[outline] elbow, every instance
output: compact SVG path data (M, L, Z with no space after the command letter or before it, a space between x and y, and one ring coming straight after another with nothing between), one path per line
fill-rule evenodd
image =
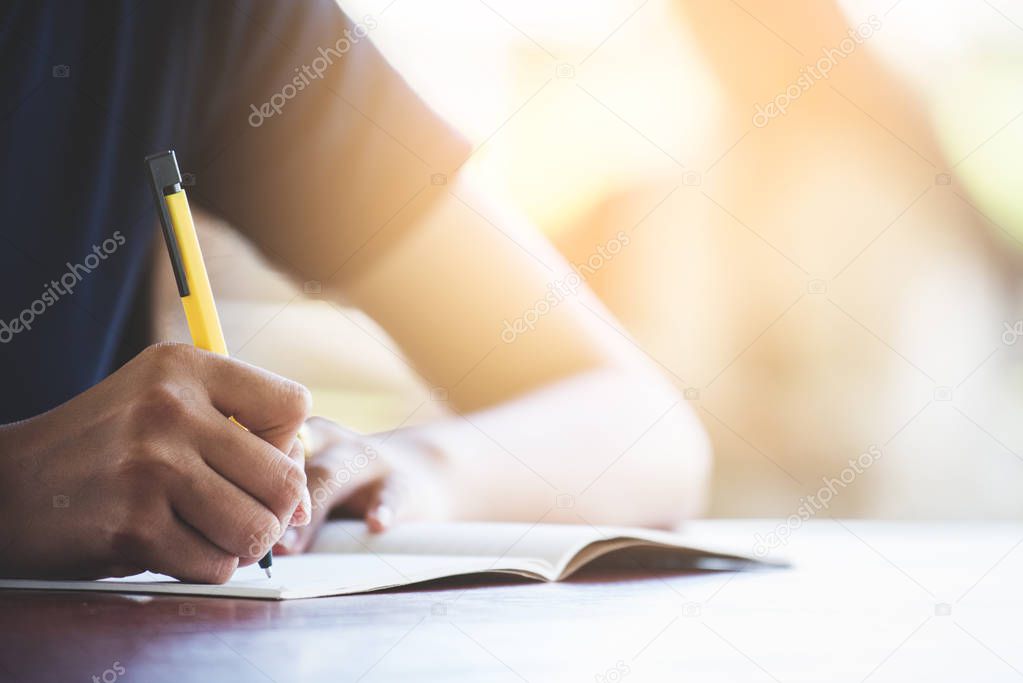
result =
M613 399L608 402L615 406L614 414L607 417L614 424L614 418L621 417L621 425L649 424L646 430L624 453L604 453L602 457L614 456L611 465L595 481L580 472L582 493L579 508L565 515L567 521L578 521L576 514L586 523L637 526L672 530L685 521L705 514L708 505L712 460L712 446L706 430L688 402L665 380L647 373L628 374L624 383L621 375L614 376ZM651 425L648 417L665 410L666 405L672 406Z
M706 514L710 498L710 484L713 462L712 445L704 427L688 405L682 405L680 413L671 426L671 435L666 444L651 456L656 458L656 465L652 469L656 474L649 482L649 486L657 492L651 497L662 501L660 518L655 525L660 528L675 528L686 521Z
M686 521L702 516L707 511L712 465L712 447L706 431L688 404L682 403L638 444L631 460L628 475L618 477L616 491L607 491L604 501L619 500L619 505L604 506L600 513L592 512L607 518L605 523L643 526L658 529L673 530Z
M682 472L679 476L678 487L683 496L679 510L679 517L674 521L676 525L680 522L706 515L709 506L711 478L713 463L713 451L709 436L694 414L692 417L695 427L686 449L687 453L679 459Z

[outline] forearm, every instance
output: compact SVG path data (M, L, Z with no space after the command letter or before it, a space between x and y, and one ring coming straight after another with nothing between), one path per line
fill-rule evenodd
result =
M409 363L421 373L427 385L446 388L455 415L429 424L398 431L388 441L396 453L427 453L439 461L450 505L446 513L458 519L475 519L670 526L702 508L709 456L705 434L684 401L627 337L601 303L585 286L586 269L569 264L527 219L494 201L465 177L460 177L399 245L368 270L346 283L346 296L372 316L401 347ZM595 246L604 267L611 267L613 255ZM519 332L519 321L530 324Z
M668 527L701 511L709 465L709 447L703 431L687 405L666 381L639 371L600 369L570 377L485 410L465 413L396 433L398 440L414 440L440 458L450 487L452 516L458 519L636 525Z

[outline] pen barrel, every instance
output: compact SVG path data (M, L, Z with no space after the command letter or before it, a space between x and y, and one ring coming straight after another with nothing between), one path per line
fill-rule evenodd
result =
M188 295L181 298L193 343L197 347L226 356L228 351L191 214L185 192L181 190L164 196L179 248L185 273L190 286Z

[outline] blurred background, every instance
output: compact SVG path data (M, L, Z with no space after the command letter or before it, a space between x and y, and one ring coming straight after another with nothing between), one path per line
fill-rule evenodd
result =
M863 453L873 452L869 467L829 502L829 515L904 518L1011 518L1023 515L1023 305L1023 4L1010 0L797 0L781 3L768 0L345 0L340 4L356 20L372 14L377 24L370 37L416 90L478 147L467 169L534 220L572 263L581 263L622 229L631 243L587 280L641 347L678 387L708 429L716 450L710 516L787 516ZM316 282L297 287L272 272L224 226L207 217L200 230L233 353L305 383L315 391L316 411L365 432L395 427L415 409L415 421L444 412L443 401L414 375L385 334L359 312L319 300ZM187 339L165 258L156 258L157 337Z

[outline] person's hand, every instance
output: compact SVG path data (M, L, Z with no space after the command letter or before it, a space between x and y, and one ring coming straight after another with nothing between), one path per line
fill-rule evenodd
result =
M49 412L0 430L0 576L35 578L91 578L128 575L148 569L186 581L221 583L229 579L238 565L257 561L280 537L289 523L307 524L311 507L296 433L310 411L310 393L300 385L247 364L180 344L151 346L99 384ZM233 415L248 431L227 420Z
M313 418L308 421L311 455L306 464L306 473L312 504L312 521L305 527L288 529L274 553L293 554L305 551L326 519L331 515L362 518L372 532L381 532L401 521L447 519L450 514L452 500L446 479L443 459L416 440L410 430L366 436L346 429L327 419Z

